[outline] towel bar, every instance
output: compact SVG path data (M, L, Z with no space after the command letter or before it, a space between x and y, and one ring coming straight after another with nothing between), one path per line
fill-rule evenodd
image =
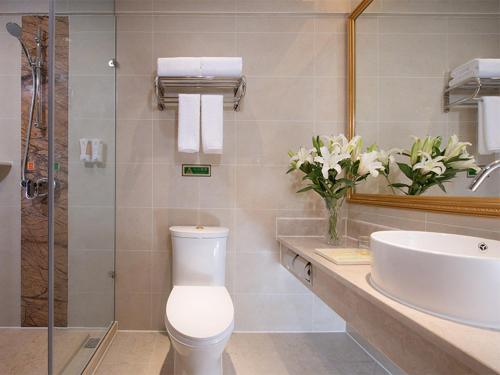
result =
M481 100L481 96L488 95L500 95L500 77L494 77L490 78L472 78L456 85L450 86L446 88L443 95L444 99L444 111L448 112L453 108L458 106L463 107L474 107L477 105L477 101ZM456 95L460 95L460 98L452 101L450 97Z
M232 78L228 77L170 77L158 76L155 80L155 93L159 110L166 110L166 105L174 105L178 104L178 94L198 93L205 94L219 94L224 96L224 104L233 106L233 110L238 111L240 107L240 103L246 92L246 80L245 76Z

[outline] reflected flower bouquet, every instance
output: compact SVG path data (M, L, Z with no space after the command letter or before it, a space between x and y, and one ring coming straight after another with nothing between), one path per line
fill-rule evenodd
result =
M396 164L401 172L411 181L407 183L389 183L390 187L397 189L408 195L420 195L433 186L437 186L444 192L446 192L445 183L455 178L458 173L466 172L477 173L480 169L477 165L474 157L468 154L467 148L472 143L464 142L460 142L457 136L453 135L449 140L445 148L441 147L442 141L442 137L427 137L423 139L414 136L414 142L410 150L398 150L387 153L379 150L379 154L390 154L384 163L382 174L389 180L391 164L394 164L394 154L399 154L403 155L409 159L409 163L398 162Z

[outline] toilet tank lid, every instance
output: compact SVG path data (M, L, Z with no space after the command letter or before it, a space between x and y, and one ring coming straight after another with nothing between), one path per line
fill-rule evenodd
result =
M171 235L175 237L196 238L223 238L228 237L229 229L224 227L195 226L174 226L170 228Z

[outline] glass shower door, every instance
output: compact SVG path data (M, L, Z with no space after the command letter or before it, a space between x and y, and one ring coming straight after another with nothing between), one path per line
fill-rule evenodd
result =
M55 182L54 215L54 311L53 357L54 374L77 374L83 370L114 320L115 177L115 70L111 62L115 56L115 18L113 12L113 1L104 0L94 1L83 0L70 2L56 2L55 16L54 113L54 176Z

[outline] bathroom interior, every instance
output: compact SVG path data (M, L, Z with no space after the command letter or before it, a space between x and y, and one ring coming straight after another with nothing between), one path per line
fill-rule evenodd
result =
M62 374L299 375L423 375L500 374L500 0L0 0L0 375Z

